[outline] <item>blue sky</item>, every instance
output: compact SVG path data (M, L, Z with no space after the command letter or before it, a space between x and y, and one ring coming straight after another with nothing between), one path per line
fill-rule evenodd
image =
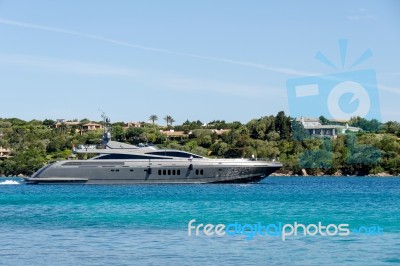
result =
M322 75L344 71L367 49L371 49L373 56L352 70L372 69L376 71L382 120L400 120L400 1L250 1L83 1L0 1L0 67L1 117L17 117L28 120L50 118L80 119L85 118L100 120L101 109L115 121L144 121L153 113L161 118L170 114L179 124L187 119L208 122L215 119L246 122L253 118L274 114L281 110L290 112L286 90L286 81L293 78ZM335 70L315 59L316 52L320 51L334 63L340 65L338 39L349 39L345 67Z

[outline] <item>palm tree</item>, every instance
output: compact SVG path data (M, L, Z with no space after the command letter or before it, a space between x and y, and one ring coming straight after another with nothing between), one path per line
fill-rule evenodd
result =
M154 126L155 122L156 121L158 120L158 116L156 115L151 115L149 118L149 120L151 120Z
M173 116L167 115L168 116L164 117L165 122L166 120L167 126L170 125L172 126L172 123L175 122L174 118L171 117Z
M164 117L165 122L166 121L168 127L170 120L171 116L168 115Z

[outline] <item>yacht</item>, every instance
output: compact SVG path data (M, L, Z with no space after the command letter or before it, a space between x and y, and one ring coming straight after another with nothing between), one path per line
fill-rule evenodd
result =
M86 184L156 184L179 183L237 183L256 182L261 180L282 167L282 163L271 161L259 160L254 158L244 159L217 159L207 158L193 153L177 150L159 149L154 146L142 145L137 146L111 140L111 134L108 129L111 121L106 117L103 132L103 144L101 148L94 146L80 146L74 150L75 153L96 154L93 158L85 160L70 160L58 161L43 167L31 176L24 179L27 184L73 184L77 183Z

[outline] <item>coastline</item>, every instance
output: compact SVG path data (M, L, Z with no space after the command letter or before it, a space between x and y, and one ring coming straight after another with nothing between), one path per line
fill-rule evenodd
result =
M378 174L358 175L347 175L343 174L340 170L331 175L327 175L325 174L321 171L315 174L315 173L311 174L307 172L308 171L304 168L300 170L301 174L298 174L294 172L289 170L285 170L281 169L269 175L268 177L400 177L399 175L393 175L386 172L376 173ZM13 176L9 176L1 175L0 173L0 178L20 178L29 177L26 175L20 174Z
M320 172L316 174L309 174L306 169L302 169L301 172L303 174L297 174L292 171L284 170L278 170L278 171L271 174L268 176L285 177L293 177L297 176L302 177L400 177L400 176L396 175L392 175L386 172L382 172L377 174L361 175L345 175L340 171L335 172L333 175L327 175L321 172ZM28 176L21 174L14 176L8 176L0 175L0 178L21 178L28 177Z
M302 169L301 173L303 173L301 175L293 173L292 171L288 171L282 170L284 171L278 171L268 176L277 177L382 177L400 177L400 176L396 175L392 175L386 172L378 173L379 174L359 175L344 175L339 171L332 175L328 175L321 173L323 172L316 174L308 174L305 169Z
M333 177L342 178L350 178L355 177L353 178L362 177L366 177L387 178L400 178L400 176L387 174L388 173L384 173L365 175L322 175L324 174L318 175L301 175L290 173L274 173L270 175L265 178L274 177L297 177L302 178L306 177L313 178L317 177L320 178L329 178ZM4 181L8 179L14 179L23 180L23 176L0 176L0 181Z

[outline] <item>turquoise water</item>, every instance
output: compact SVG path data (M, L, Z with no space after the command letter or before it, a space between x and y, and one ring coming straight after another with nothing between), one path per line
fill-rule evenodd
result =
M107 264L118 265L244 265L277 265L281 264L312 265L350 264L359 265L389 265L400 264L400 178L342 177L338 178L318 177L271 177L258 184L184 185L91 186L79 185L55 186L0 185L0 265L103 265ZM292 224L296 222L304 224L349 224L350 229L365 227L383 228L383 235L351 234L347 236L288 236L285 241L278 237L256 235L249 241L245 235L205 236L204 234L188 236L188 221L196 219L195 226L201 223L222 224ZM0 184L12 183L9 178L2 178Z

